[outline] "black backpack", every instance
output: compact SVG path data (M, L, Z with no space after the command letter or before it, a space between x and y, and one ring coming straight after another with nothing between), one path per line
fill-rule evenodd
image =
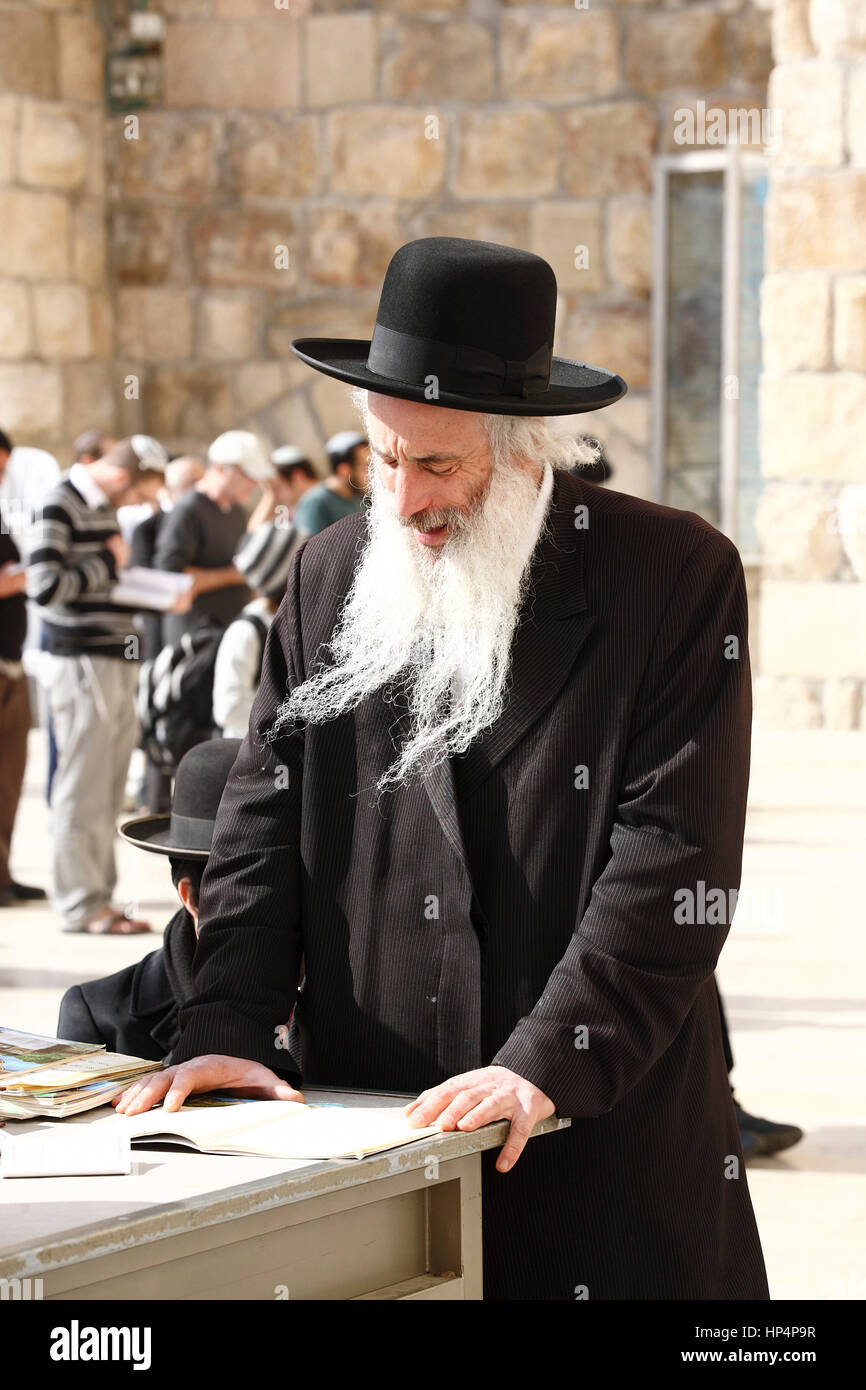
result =
M141 746L153 763L167 773L174 773L180 760L190 748L218 734L212 713L214 672L217 654L225 630L219 626L208 624L183 635L178 642L165 646L156 657L142 664L138 685L136 704L141 730ZM244 613L239 615L255 627L261 639L259 675L268 628L257 615Z

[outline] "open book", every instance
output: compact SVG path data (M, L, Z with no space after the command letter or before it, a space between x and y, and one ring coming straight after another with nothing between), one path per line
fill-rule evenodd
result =
M362 1158L375 1153L397 1147L441 1132L439 1125L413 1128L400 1106L319 1105L285 1101L243 1101L239 1102L192 1102L171 1113L158 1109L135 1116L114 1116L115 1121L125 1123L132 1144L169 1143L204 1153L253 1155L266 1158L313 1159Z

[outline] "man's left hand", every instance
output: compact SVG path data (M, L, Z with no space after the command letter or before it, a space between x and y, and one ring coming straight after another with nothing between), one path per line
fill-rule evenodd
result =
M404 1109L416 1127L438 1122L444 1130L471 1131L501 1119L510 1120L510 1132L496 1163L497 1172L507 1172L518 1159L535 1124L555 1113L554 1103L530 1082L504 1067L494 1065L456 1076L441 1084L423 1092Z

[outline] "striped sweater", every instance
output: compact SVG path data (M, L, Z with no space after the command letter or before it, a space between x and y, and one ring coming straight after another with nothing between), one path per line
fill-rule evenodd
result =
M108 537L119 532L116 513L109 504L90 507L67 474L46 496L28 539L27 595L43 608L47 650L59 655L98 655L121 658L137 656L137 644L128 640L135 631L132 609L112 603L109 596L117 578L114 559L106 544Z

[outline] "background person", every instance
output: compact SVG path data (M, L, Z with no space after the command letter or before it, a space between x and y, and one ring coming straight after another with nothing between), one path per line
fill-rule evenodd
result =
M325 452L332 469L332 476L305 492L295 508L294 524L311 535L316 534L334 522L363 509L365 495L368 485L369 445L365 435L355 430L346 430L333 435L326 441Z
M274 469L274 476L264 483L261 497L250 516L247 529L252 533L260 526L278 517L282 524L293 525L295 509L301 497L318 484L320 479L311 461L301 450L292 445L285 445L275 450L269 458Z
M214 670L213 695L213 718L224 737L241 739L246 735L251 711L261 676L265 641L272 621L285 591L292 559L305 534L294 529L287 531L272 523L252 534L235 561L256 595L226 630L218 650Z
M111 903L117 879L114 852L115 821L121 809L129 761L139 733L134 706L138 642L132 643L134 611L114 603L110 595L119 571L128 564L129 551L118 530L116 506L141 502L161 480L160 471L148 468L129 440L123 440L92 464L76 463L45 499L33 529L27 577L27 593L43 610L46 638L46 693L57 741L58 761L53 790L53 901L66 931L120 934L149 931L147 923L129 916Z
M249 432L231 431L216 438L208 452L208 466L202 479L176 502L160 527L153 567L161 570L192 573L194 579L193 600L187 612L167 614L163 626L163 639L166 644L176 644L185 633L207 624L226 628L252 596L241 573L234 564L234 556L248 524L246 508L259 485L271 479L273 470L257 437Z

